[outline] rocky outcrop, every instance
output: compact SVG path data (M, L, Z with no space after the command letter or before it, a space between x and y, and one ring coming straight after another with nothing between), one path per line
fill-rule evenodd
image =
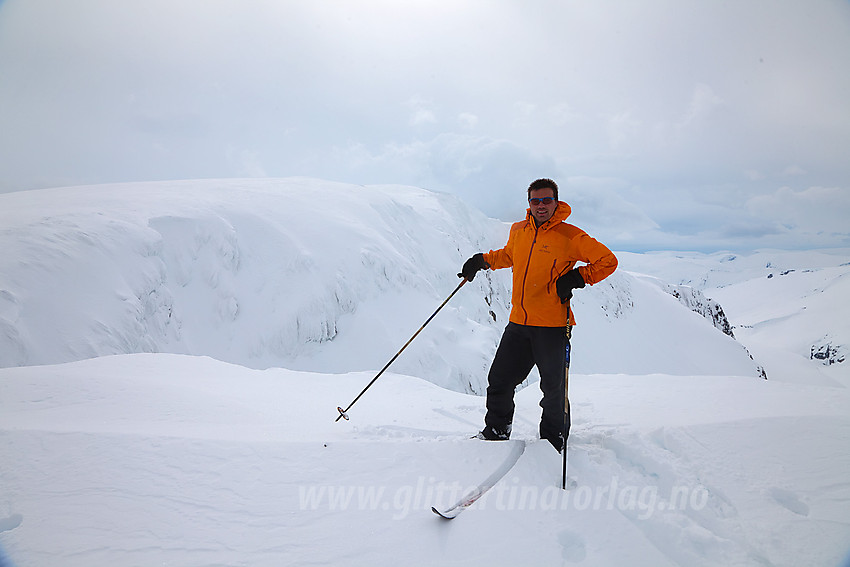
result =
M682 285L673 285L669 284L665 286L665 291L677 298L680 302L693 311L710 320L714 326L725 334L734 338L732 327L727 318L721 305L716 301L706 297L699 291L690 286Z
M827 336L817 343L812 345L810 351L810 359L820 361L825 365L830 365L844 362L846 358L846 348L842 345L834 345Z

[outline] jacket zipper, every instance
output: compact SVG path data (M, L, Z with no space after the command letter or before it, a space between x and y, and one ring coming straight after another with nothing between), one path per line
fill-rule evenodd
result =
M528 315L527 311L524 306L524 298L526 281L532 254L537 238L540 226L535 226L535 234L529 252L523 277L521 289L520 306L524 313L524 323L522 324L527 324L528 319Z

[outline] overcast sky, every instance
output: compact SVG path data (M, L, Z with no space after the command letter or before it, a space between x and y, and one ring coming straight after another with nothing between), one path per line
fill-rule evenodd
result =
M616 250L687 249L700 250L850 246L850 2L843 0L383 0L0 0L0 192L92 183L193 178L308 176L355 183L399 183L456 193L492 217L515 221L524 215L526 186L537 177L553 177L573 209L572 221Z

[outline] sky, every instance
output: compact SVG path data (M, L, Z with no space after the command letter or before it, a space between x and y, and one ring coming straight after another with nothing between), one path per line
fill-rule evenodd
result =
M710 251L850 247L850 2L835 0L644 0L638 1L376 0L124 0L0 0L0 192L86 184L170 179L304 176L360 184L407 184L456 194L492 217L511 222L524 217L527 184L540 176L555 179L573 211L571 220L614 249L639 251L661 249Z

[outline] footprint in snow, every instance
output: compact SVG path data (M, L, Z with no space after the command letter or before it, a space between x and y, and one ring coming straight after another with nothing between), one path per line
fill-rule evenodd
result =
M558 534L558 540L562 547L562 556L565 561L576 563L583 561L586 557L586 551L584 539L580 534L565 529Z
M21 525L23 518L22 514L14 514L6 518L0 518L0 532L10 531L16 528Z
M779 504L793 513L803 516L809 516L809 506L795 493L786 489L775 487L768 490L769 495Z

